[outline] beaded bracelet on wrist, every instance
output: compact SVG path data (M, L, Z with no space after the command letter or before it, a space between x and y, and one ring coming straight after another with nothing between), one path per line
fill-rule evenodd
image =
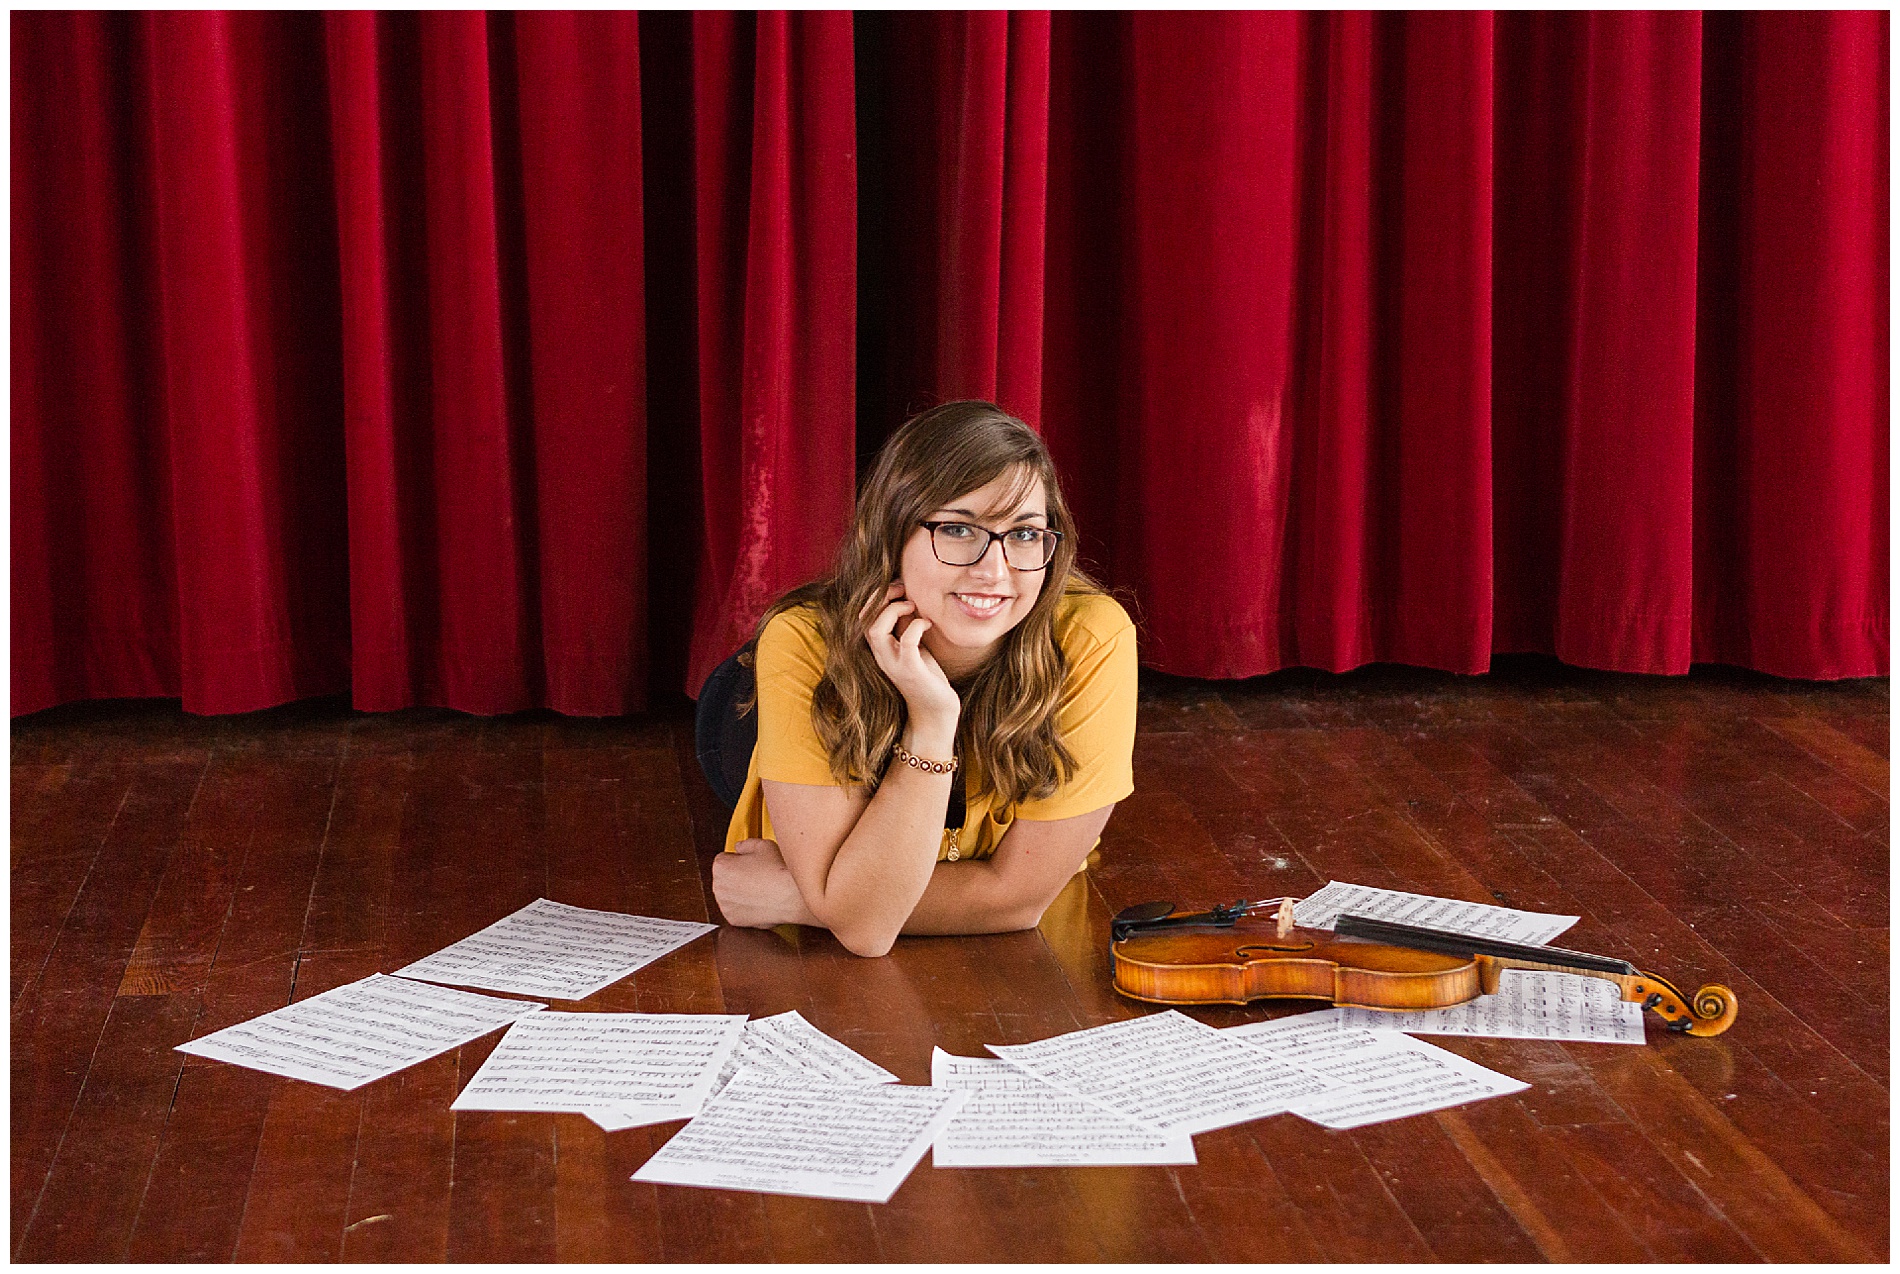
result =
M900 744L895 744L893 757L904 764L918 770L931 773L944 774L953 773L960 767L960 758L953 756L949 762L930 761L911 753Z

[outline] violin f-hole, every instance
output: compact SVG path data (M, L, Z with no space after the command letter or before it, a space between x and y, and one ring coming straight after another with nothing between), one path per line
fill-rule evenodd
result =
M1313 949L1315 943L1309 940L1293 939L1285 942L1278 941L1259 943L1251 943L1237 949L1235 953L1237 957L1246 958L1273 953L1294 953Z

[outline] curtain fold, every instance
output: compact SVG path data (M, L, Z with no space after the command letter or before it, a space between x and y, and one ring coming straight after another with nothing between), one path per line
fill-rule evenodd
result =
M1491 19L1486 15L1137 15L1078 24L1057 61L1053 99L1074 106L1051 127L1074 166L1051 162L1049 293L1053 298L1046 355L1045 431L1065 470L1077 476L1078 504L1109 578L1132 586L1145 614L1144 657L1177 674L1237 678L1296 663L1341 669L1379 658L1480 672L1490 659ZM1096 110L1094 92L1114 94L1120 110ZM1076 81L1115 75L1108 91Z
M693 68L700 430L705 520L687 689L693 694L718 663L737 649L775 596L825 570L848 523L854 494L855 406L855 167L850 14L760 14L755 24L730 11L694 14Z
M825 568L848 517L858 467L909 411L956 396L996 397L1049 439L1082 527L1084 561L1135 603L1151 667L1218 678L1387 660L1478 673L1497 651L1543 651L1584 666L1671 673L1708 660L1811 678L1887 671L1888 16L1883 13L35 13L12 16L12 710L93 697L176 694L194 712L240 711L347 689L358 706L615 714L700 683L778 593Z
M630 14L537 12L517 16L515 84L520 103L525 273L529 286L529 387L533 403L532 461L540 548L536 575L547 706L569 714L608 715L644 701L650 676L646 640L649 549L644 513L647 485L640 51L637 20Z
M1886 671L1888 650L1889 26L1885 12L1707 14L1704 126L1712 147L1703 164L1703 307L1697 365L1696 658L1737 664L1784 676L1839 677Z
M146 242L150 220L149 145L131 104L145 96L136 29L121 16L88 12L13 23L11 99L11 611L14 711L100 694L151 695L177 693L177 613L168 482L156 480L166 461L154 343L144 328L157 305Z
M1500 566L1500 649L1547 649L1576 664L1684 673L1691 660L1700 89L1700 14L1583 14L1563 23L1541 14L1508 16L1499 62L1508 116L1517 123L1498 176L1500 219L1511 242L1501 246L1499 369L1510 381L1492 421L1498 446L1496 540ZM1545 286L1564 299L1561 305L1537 304ZM1537 472L1538 492L1511 477Z
M863 357L860 452L870 452L908 415L937 402L970 397L992 399L1035 426L1041 418L1046 207L1049 156L1050 14L987 12L857 14L859 92L861 313L858 331Z
M645 420L638 30L631 15L329 14L326 20L343 290L350 498L351 633L355 702L368 709L436 702L488 713L544 705L582 715L621 712L645 696Z

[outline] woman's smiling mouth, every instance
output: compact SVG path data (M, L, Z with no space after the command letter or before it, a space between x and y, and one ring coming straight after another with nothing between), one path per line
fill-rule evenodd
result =
M1008 600L1005 595L978 593L952 593L948 595L955 599L964 611L975 618L987 618L996 615Z

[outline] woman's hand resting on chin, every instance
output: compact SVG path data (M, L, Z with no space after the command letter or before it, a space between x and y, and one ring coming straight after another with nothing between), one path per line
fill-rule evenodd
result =
M888 676L906 702L911 730L917 744L946 750L954 738L961 707L957 693L934 656L921 643L932 624L917 613L916 605L906 597L903 582L897 581L888 586L885 605L866 631L866 640L880 669Z
M714 859L712 871L715 900L727 923L742 927L767 928L780 924L821 925L807 907L775 841L767 839L741 840L730 853L721 853Z

